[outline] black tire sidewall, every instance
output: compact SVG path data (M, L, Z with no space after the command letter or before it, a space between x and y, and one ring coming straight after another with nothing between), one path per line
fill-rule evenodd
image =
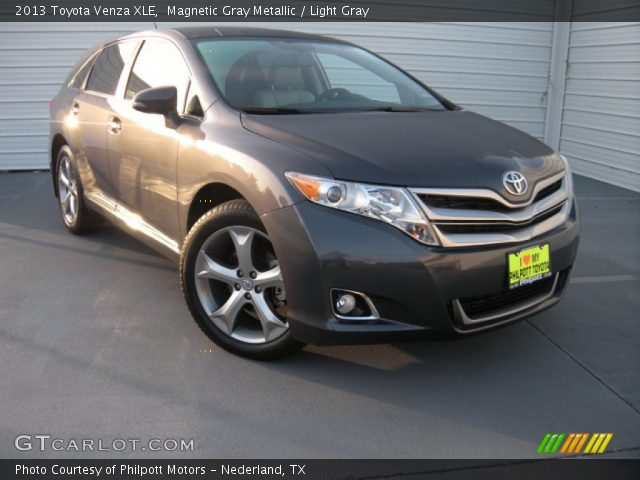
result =
M290 329L279 338L263 344L251 344L240 341L231 337L214 325L204 310L197 295L195 283L195 265L197 256L202 245L212 234L224 228L234 226L245 226L253 228L267 234L265 229L256 213L247 202L239 200L233 200L223 204L202 216L193 227L185 240L180 260L180 273L183 292L188 306L199 327L218 345L234 353L250 358L262 360L275 359L286 355L298 348L301 344L292 338Z

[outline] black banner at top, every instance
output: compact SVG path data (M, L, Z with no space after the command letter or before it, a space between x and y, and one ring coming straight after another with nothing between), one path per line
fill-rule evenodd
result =
M280 21L410 21L416 22L437 21L504 21L531 22L564 21L640 21L640 0L424 0L353 0L349 1L267 0L49 0L15 0L6 2L0 7L0 21L27 22L51 21L66 22L98 21L105 22L143 22L184 21L199 22Z

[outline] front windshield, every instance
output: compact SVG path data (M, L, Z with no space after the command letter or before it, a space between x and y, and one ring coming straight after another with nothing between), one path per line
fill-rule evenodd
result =
M427 90L398 69L364 50L353 46L332 42L274 38L236 38L232 39L199 39L194 42L205 63L220 93L232 107L248 112L263 113L321 113L345 111L387 110L391 111L444 110L443 104Z

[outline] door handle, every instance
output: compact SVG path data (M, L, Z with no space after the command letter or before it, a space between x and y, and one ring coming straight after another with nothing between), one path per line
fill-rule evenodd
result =
M70 110L70 112L74 115L78 115L80 110L80 107L78 103L76 102L74 102Z
M112 134L116 134L120 132L122 128L122 123L120 119L116 117L111 117L108 122L108 127L107 125L108 132Z

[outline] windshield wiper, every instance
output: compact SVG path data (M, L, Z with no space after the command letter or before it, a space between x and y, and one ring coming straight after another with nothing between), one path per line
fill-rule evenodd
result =
M246 113L265 114L273 114L271 115L280 114L298 114L309 113L306 111L300 110L295 108L285 107L246 107L241 110Z
M433 111L440 111L440 109L428 108L407 107L397 106L381 106L379 107L370 108L361 110L362 111L369 111L392 112L412 112Z
M301 114L324 113L338 113L361 112L377 111L384 112L411 112L434 111L441 111L440 109L394 106L382 106L373 108L355 109L348 108L340 109L321 109L313 110L307 109L303 110L291 107L250 107L242 108L242 112L253 114L275 115L286 114Z

